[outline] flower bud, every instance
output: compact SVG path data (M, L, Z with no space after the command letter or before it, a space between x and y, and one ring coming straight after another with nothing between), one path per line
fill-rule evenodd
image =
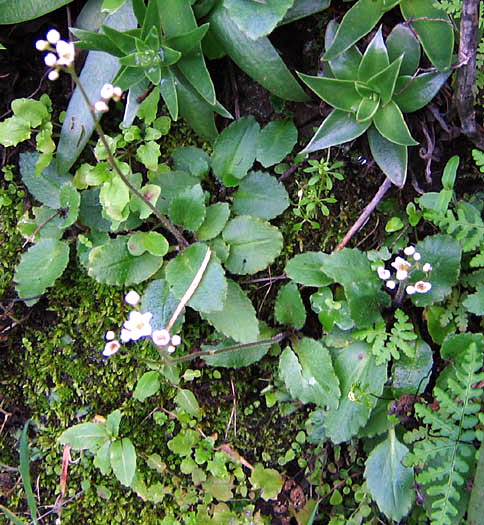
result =
M104 113L109 111L109 108L105 101L101 100L99 101L97 101L94 105L94 110L99 113Z
M53 29L52 29L47 32L46 37L47 40L50 44L55 45L60 39L60 34L57 30Z

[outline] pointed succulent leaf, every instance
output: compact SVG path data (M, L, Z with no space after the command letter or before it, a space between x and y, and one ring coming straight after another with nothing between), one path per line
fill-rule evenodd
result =
M379 97L374 97L372 98L362 98L357 110L356 114L356 118L357 122L365 122L371 119L374 115L378 109L380 105L380 101Z
M383 172L390 180L394 184L399 187L403 187L406 180L408 156L407 147L390 142L386 139L372 126L368 131L368 139L371 152L374 159L377 164Z
M332 60L340 55L372 30L378 22L387 9L384 5L384 0L358 0L345 15L338 29L332 44L323 57L323 60Z
M400 7L405 20L410 20L410 25L417 34L419 39L426 54L434 66L440 71L448 71L451 65L454 43L454 32L452 24L449 17L443 9L437 7L437 3L431 0L401 0Z
M107 35L97 32L74 28L70 28L70 31L79 39L75 42L76 48L102 51L110 54L114 56L120 57L125 54Z
M450 72L443 73L439 72L428 72L419 75L415 78L405 75L398 78L395 89L395 93L393 99L403 112L407 113L417 111L429 103L437 93L450 75Z
M361 122L357 122L354 116L350 113L339 110L333 110L327 118L323 122L309 143L301 153L309 153L351 141L363 134L371 124L371 121Z
M327 103L333 107L342 111L349 112L355 112L361 100L361 97L355 88L355 82L348 80L343 80L312 76L306 75L298 72L298 75L305 84L317 95Z
M330 68L335 78L343 80L356 80L357 78L358 68L362 57L361 53L357 47L353 45L335 58L329 61ZM325 36L325 48L329 49L335 37L338 25L333 19L327 26Z
M358 80L361 82L367 82L372 77L379 73L389 65L389 59L386 47L383 38L381 25L372 40L368 45L359 65L358 74Z
M124 55L132 53L136 50L136 45L137 37L125 31L120 31L113 27L106 25L102 25L102 30L105 35L111 40L113 44L121 50Z
M158 56L160 56L161 60L161 64L166 67L168 67L178 63L182 56L180 52L165 45L161 45L157 52Z
M373 119L375 126L382 136L394 143L406 146L418 145L419 143L415 141L411 135L400 109L395 102L392 101L385 106L380 106Z
M371 98L375 95L375 91L367 86L366 84L358 81L355 81L355 87L358 93L359 93L361 97Z
M397 58L387 67L372 77L367 81L367 85L380 94L382 104L384 105L389 103L392 98L401 65L404 55L402 54Z
M208 71L201 49L196 52L182 57L177 64L177 66L183 74L186 79L189 83L208 105L216 105L216 98L215 89L209 72Z
M329 7L330 3L330 0L294 0L293 6L289 9L284 18L278 25L281 26L311 15L316 13Z
M404 52L404 57L400 69L400 75L413 75L416 71L420 62L421 53L420 44L413 31L406 25L400 23L392 29L392 31L386 40L387 49L390 61L394 61Z
M204 37L207 32L209 27L208 22L186 33L179 35L166 39L166 42L168 46L178 51L184 55L191 53Z
M158 84L158 88L163 99L167 107L171 117L173 121L177 121L178 117L178 103L177 90L175 82L175 78L172 71L166 67L162 67L161 70L161 74L160 81Z

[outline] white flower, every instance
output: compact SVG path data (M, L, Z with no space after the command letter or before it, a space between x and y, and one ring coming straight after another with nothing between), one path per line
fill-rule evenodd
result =
M104 113L110 110L109 109L109 108L105 101L101 100L99 100L94 104L94 108L96 112L100 113Z
M39 51L45 51L49 47L49 43L47 41L43 40L40 39L35 42L35 48Z
M386 269L382 266L380 266L377 268L377 272L380 279L385 280L389 279L391 274L390 275L390 271Z
M413 255L413 258L415 261L419 261L421 258L421 254L419 252L415 252Z
M52 29L47 32L46 37L47 40L50 44L55 45L60 39L60 34L57 30L53 29Z
M387 288L391 289L391 290L395 289L396 285L396 282L392 280L388 280L386 283Z
M108 99L112 98L114 92L114 88L112 84L107 83L106 82L101 89L100 96L104 99L108 100Z
M131 290L126 294L124 299L126 303L132 306L134 306L138 304L140 300L140 296L135 290Z
M107 331L105 335L105 339L106 341L110 341L114 340L115 336L114 332L110 330L108 331Z
M175 351L175 347L173 345L169 345L166 350L169 353L173 353Z
M123 328L121 329L120 338L121 342L126 343L130 341L131 341L131 331L125 328Z
M115 86L113 89L113 93L112 97L116 102L120 100L123 93L122 89L118 86Z
M48 67L52 67L56 65L57 63L57 58L55 54L53 53L48 53L44 58L44 62Z
M109 357L116 353L120 348L121 347L120 343L116 340L114 340L106 343L104 350L102 353L104 357Z
M302 199L303 195L303 191L301 188L299 191L298 189L297 195L299 199Z
M57 60L58 65L70 66L74 60L75 54L75 50L73 42L68 42L61 40L59 40L56 45L56 50L59 56L58 62Z
M404 259L400 257L396 257L394 262L391 263L391 267L392 266L397 270L406 271L410 269L411 265L409 262Z
M415 248L412 246L407 246L404 250L405 255L410 256L414 254L415 252Z
M396 279L400 281L406 280L408 276L408 272L404 270L397 270L396 275Z
M130 332L130 339L134 341L146 336L150 336L152 332L152 328L150 322L153 315L149 312L145 313L141 313L137 311L130 312L128 320L124 322L123 327Z
M406 292L408 295L412 295L416 292L416 288L414 286L410 285L406 287Z
M425 263L422 268L423 271L427 273L431 271L432 269L432 267L430 263Z
M159 346L165 346L169 344L170 342L170 335L167 329L160 329L162 330L157 330L153 331L152 338L154 343Z
M181 343L181 338L178 334L174 334L171 340L172 345L175 346L179 346Z
M52 81L54 81L58 79L59 78L59 74L57 70L54 69L48 73L48 79Z
M415 291L418 293L424 293L428 292L431 288L432 286L430 282L420 281L418 281L415 285Z

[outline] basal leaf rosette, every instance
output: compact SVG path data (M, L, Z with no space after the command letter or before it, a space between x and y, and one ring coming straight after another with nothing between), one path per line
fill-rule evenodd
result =
M325 64L324 76L316 77L298 73L302 81L319 97L334 108L318 129L303 153L309 153L353 140L367 132L371 151L376 162L391 182L398 186L403 186L406 179L408 153L406 147L418 145L408 129L403 113L415 111L425 106L434 97L450 73L435 72L416 74L420 58L420 44L414 34L407 26L400 24L395 27L385 43L380 26L363 55L355 45ZM325 37L325 46L329 49L337 31L337 24L333 22L328 25Z

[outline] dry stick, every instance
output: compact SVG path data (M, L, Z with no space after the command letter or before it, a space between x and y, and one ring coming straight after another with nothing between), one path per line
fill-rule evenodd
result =
M159 220L164 228L172 234L176 239L179 246L185 248L189 246L189 244L183 236L167 218L159 212L157 208L135 187L130 182L124 174L120 170L110 148L103 130L95 114L94 110L84 89L73 67L68 70L72 76L86 103L95 125L96 130L107 152L109 163L124 183L132 192L135 195L145 203Z
M459 61L462 65L459 70L457 81L458 86L457 90L456 103L463 133L479 148L484 150L484 134L477 126L474 107L475 93L476 67L476 57L478 42L479 12L479 0L463 0L460 27L460 39L458 57Z
M343 249L349 241L356 233L366 222L371 214L385 194L391 186L392 182L386 177L385 180L371 201L366 207L358 219L350 229L335 249L335 251L339 251Z

